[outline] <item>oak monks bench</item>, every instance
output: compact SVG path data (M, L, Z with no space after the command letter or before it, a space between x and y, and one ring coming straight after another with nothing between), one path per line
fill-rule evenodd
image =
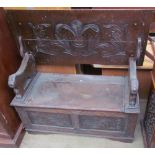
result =
M126 142L132 142L134 138L134 133L138 117L140 110L139 106L138 85L136 70L137 65L142 66L152 13L148 10L134 9L125 10L117 9L96 9L88 10L76 9L78 10L16 10L7 11L8 23L19 47L20 54L23 58L21 65L16 73L9 76L8 84L14 91L16 95L11 104L17 111L23 123L25 128L28 132L39 133L64 133L95 136L103 137ZM75 65L77 64L92 64L115 65L128 65L129 71L128 76L80 75L82 74L64 74L37 72L37 65Z

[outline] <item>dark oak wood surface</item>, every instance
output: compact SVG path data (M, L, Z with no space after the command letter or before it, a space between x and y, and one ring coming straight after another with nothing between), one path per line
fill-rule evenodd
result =
M143 70L144 69L141 69L137 70L137 75L139 82L139 94L141 99L147 99L150 91L151 83L151 69L145 70L147 69ZM128 74L128 70L126 69L117 69L119 68L111 69L104 68L102 69L102 73L103 75L114 76L127 76Z
M12 90L8 87L8 79L9 75L16 71L17 67L19 67L19 66L21 59L17 51L18 51L14 40L8 28L8 26L6 20L4 11L0 7L0 146L4 147L8 146L11 147L16 147L20 144L21 140L23 134L21 134L22 131L21 126L21 122L14 108L10 106L10 103L14 96L14 94Z
M48 11L44 10L10 10L6 11L8 18L10 27L12 30L17 41L19 36L23 37L22 38L25 50L30 52L36 55L36 59L37 63L42 64L91 64L96 63L108 65L128 65L128 56L133 56L137 57L137 46L138 38L142 39L141 40L142 48L142 53L139 53L138 61L137 61L139 65L142 65L144 55L145 51L146 41L149 29L150 22L152 21L152 11L148 10L107 10L90 10L79 9L75 10L52 10Z
M60 132L91 135L105 137L126 142L131 142L134 138L134 134L139 112L139 99L138 90L139 86L136 69L136 65L142 65L145 51L146 42L149 30L149 26L152 19L152 12L148 10L95 10L59 10L43 11L39 10L25 11L6 11L10 27L19 46L20 53L23 58L21 65L17 72L9 76L9 86L14 89L16 96L11 103L16 109L27 131L31 132L50 133L62 133ZM125 65L129 65L128 70L129 76L119 77L110 76L76 75L45 73L37 73L37 65L63 65L77 65L84 64Z
M129 98L127 95L129 94L128 90L128 86L126 86L128 83L128 79L125 77L100 76L88 75L72 75L44 73L38 73L37 78L35 78L32 85L30 90L26 94L25 92L24 101L14 99L15 106L19 102L18 106L22 106L22 102L27 107L38 107L67 109L84 110L88 110L90 109L96 111L113 111L124 112L125 110L124 105L129 102ZM126 93L124 96L124 89ZM89 85L89 90L88 88Z

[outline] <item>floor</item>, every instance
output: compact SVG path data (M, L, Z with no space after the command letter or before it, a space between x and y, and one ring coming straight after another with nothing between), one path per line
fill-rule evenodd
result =
M87 137L81 136L77 136L54 134L45 135L39 134L30 134L26 133L20 147L23 148L123 148L142 148L144 147L142 138L140 124L138 123L135 133L135 139L133 143L124 143L116 141L114 141L102 138Z

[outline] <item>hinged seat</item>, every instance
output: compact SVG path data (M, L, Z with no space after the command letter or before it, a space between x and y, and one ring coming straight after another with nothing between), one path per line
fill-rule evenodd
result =
M120 10L80 10L64 11L60 10L58 11L9 11L8 16L10 20L10 25L13 25L12 29L16 35L16 39L18 38L20 52L23 59L20 68L16 73L9 76L9 86L13 88L16 95L11 104L15 107L21 118L27 131L46 133L58 132L73 133L100 136L122 141L131 142L133 138L139 111L138 80L136 70L136 65L142 65L143 59L150 19L148 19L148 15L151 15L150 11L139 10L135 11L131 10L126 11ZM121 65L129 65L129 76L107 76L68 74L44 73L37 71L36 66L39 64L47 64L45 65L59 64L63 65L70 64L88 64Z
M30 107L54 108L66 109L79 110L88 110L97 111L95 110L104 111L112 111L125 112L125 104L129 104L129 96L128 81L127 77L122 77L102 76L80 75L65 75L61 74L41 73L37 73L37 74L33 81L32 80L31 88L29 88L23 97L22 101L17 100L11 104L15 104L16 106L18 101L20 106Z

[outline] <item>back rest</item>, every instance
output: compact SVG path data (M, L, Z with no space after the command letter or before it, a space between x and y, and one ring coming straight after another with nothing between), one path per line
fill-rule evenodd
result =
M37 64L92 64L117 65L128 65L128 61L129 57L133 56L137 58L138 65L142 65L144 56L146 43L149 30L149 26L152 18L152 12L148 10L110 10L51 10L47 11L43 10L20 10L12 11L14 10L7 11L7 15L10 27L17 41L19 37L21 37L24 50L22 51L32 53L35 57ZM138 48L142 49L142 53L138 53Z

